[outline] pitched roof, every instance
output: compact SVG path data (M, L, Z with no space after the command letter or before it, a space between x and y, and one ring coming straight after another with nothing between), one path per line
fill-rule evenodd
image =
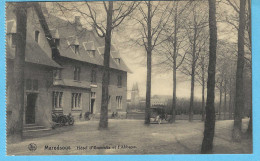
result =
M53 15L49 14L46 19L48 25L52 32L53 30L59 34L60 41L59 52L60 56L80 61L98 65L103 66L103 62L104 46L105 43L104 38L101 38L96 35L94 31L83 28L80 31L77 27L75 23L72 23L64 20ZM110 56L111 54L110 63L110 68L128 72L132 72L131 71L120 57L119 52L115 49L114 45L111 45L111 49ZM79 47L79 54L75 53L73 48L75 43L80 46ZM94 50L95 52L95 56L91 55L90 56L89 50ZM116 58L120 58L120 63L119 63L114 59Z
M59 68L61 68L62 67L58 64L47 55L39 45L37 42L35 42L31 36L27 36L26 42L25 57L25 62L27 62L37 64L54 67ZM9 59L14 59L15 57L15 48L11 47L11 46L7 40L6 49L6 58Z
M27 32L26 42L25 57L25 62L43 65L53 67L60 68L62 67L58 64L51 58L48 55L39 45L38 43L34 41L33 37ZM12 8L8 8L7 10L6 8L6 30L7 36L11 33L16 33L16 18L12 11L13 11ZM15 57L15 48L12 47L9 41L6 41L6 58L9 59L14 59Z

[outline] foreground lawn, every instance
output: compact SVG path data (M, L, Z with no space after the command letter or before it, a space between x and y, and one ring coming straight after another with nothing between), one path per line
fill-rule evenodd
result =
M105 131L101 131L97 130L98 125L98 121L79 122L72 127L61 127L64 128L68 128L68 131L53 135L44 137L25 140L16 144L11 144L7 146L7 155L96 155L101 154L105 155L116 154L196 154L200 152L200 148L203 137L204 123L200 121L195 121L191 123L185 120L178 120L173 124L152 124L149 126L145 126L141 120L109 120L109 129ZM252 153L252 139L245 139L240 143L235 143L231 141L231 134L233 123L230 119L223 121L217 121L216 126L214 142L214 153L218 154L221 153ZM31 143L37 144L37 149L34 151L30 151L27 146ZM248 119L243 120L243 130L247 129Z

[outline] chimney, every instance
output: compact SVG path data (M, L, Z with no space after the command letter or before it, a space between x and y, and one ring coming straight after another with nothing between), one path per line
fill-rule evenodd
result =
M80 16L75 16L75 23L77 30L82 30L82 25L80 21Z

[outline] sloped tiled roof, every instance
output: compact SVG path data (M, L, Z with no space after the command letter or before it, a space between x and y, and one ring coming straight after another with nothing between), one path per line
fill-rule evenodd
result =
M52 29L56 29L59 34L60 41L60 45L59 50L60 56L80 61L98 65L103 66L104 42L105 44L104 38L101 38L97 36L94 32L83 28L80 30L78 30L74 23L69 22L50 14L49 14L46 19L48 26ZM129 68L128 68L125 63L121 58L120 63L118 63L112 58L120 58L120 56L118 52L112 44L111 46L111 51L110 68L128 72L131 72ZM76 41L77 42L79 46L79 54L74 53L73 45ZM96 53L94 57L89 55L88 50L96 50Z
M61 68L62 67L58 64L51 58L45 52L39 45L38 43L34 41L33 37L27 32L26 42L25 57L25 62L43 65L57 68ZM12 33L16 33L16 18L14 13L13 15L13 11L12 8L8 8L7 10L6 8L6 33L8 34ZM6 58L9 59L14 59L15 57L15 48L11 46L11 42L7 41L6 42Z
M62 67L53 60L49 57L48 56L39 45L37 42L35 42L31 36L27 36L26 43L25 58L25 62L27 62L37 64L54 67L60 68ZM9 59L14 59L15 57L15 48L11 47L9 43L7 41L6 48L6 58Z
M95 48L94 41L88 41L90 42L85 42L83 43L85 50L98 50Z

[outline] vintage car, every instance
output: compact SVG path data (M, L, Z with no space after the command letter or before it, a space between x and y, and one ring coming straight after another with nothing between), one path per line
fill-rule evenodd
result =
M170 117L169 116L166 112L164 106L154 106L150 108L150 122L152 123L156 123L161 124L163 122L169 122Z

